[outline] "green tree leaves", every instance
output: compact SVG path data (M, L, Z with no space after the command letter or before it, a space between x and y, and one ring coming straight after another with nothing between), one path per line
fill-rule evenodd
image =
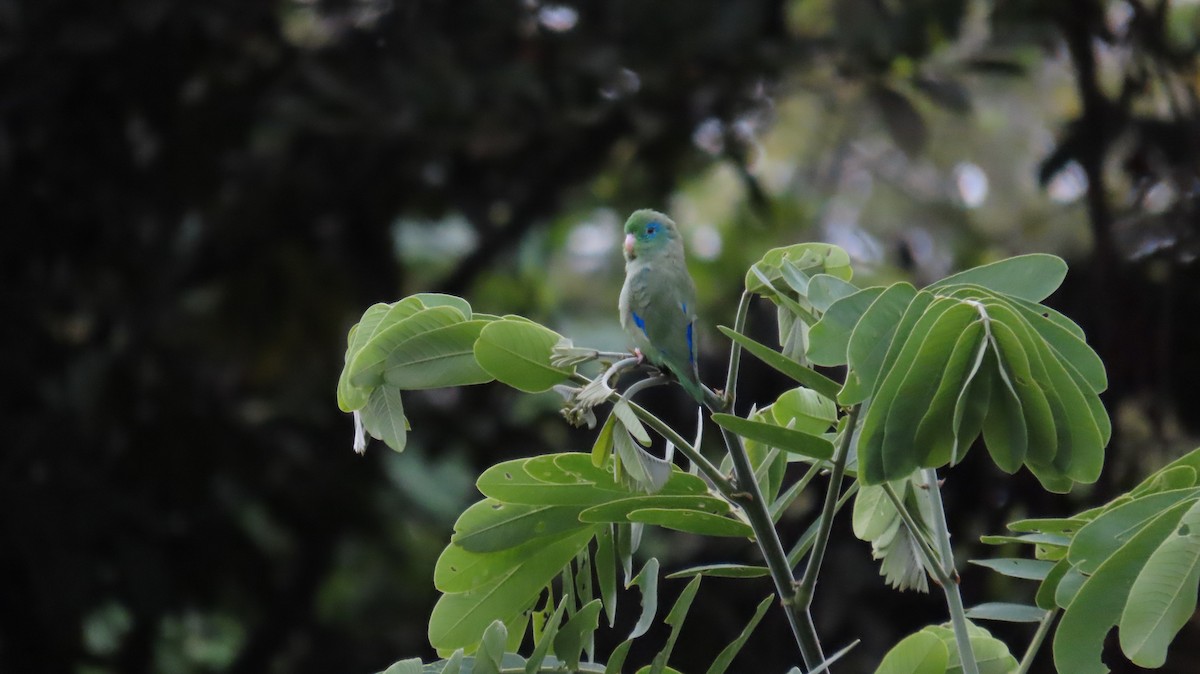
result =
M864 289L834 302L810 334L813 361L829 365L847 362L850 372L837 400L844 405L864 403L867 407L857 448L860 478L868 485L903 478L916 469L957 463L980 434L994 462L1009 474L1026 465L1048 490L1067 491L1073 482L1093 482L1098 477L1111 426L1097 395L1107 386L1102 365L1072 322L1036 303L1060 284L1066 266L1053 256L1031 254L961 273L920 292L901 282L873 294Z
M1151 475L1139 487L1107 504L1069 518L1028 520L1011 523L1010 529L1024 534L1017 537L986 537L984 542L1032 544L1039 560L991 560L983 563L1007 575L1041 580L1036 602L1041 609L1065 609L1054 640L1054 659L1060 669L1087 674L1109 671L1099 657L1106 634L1115 626L1119 629L1121 650L1135 663L1146 668L1162 666L1171 642L1195 611L1200 581L1200 485L1197 480L1200 452L1199 448Z
M497 379L524 392L541 392L567 379L572 371L550 365L550 352L562 338L549 329L514 315L502 318L474 312L467 300L449 295L422 293L388 304L376 304L367 309L349 333L344 367L337 385L337 403L344 412L354 412L362 429L398 452L405 449L409 424L404 412L400 391L480 384ZM366 442L356 438L355 449L362 452Z

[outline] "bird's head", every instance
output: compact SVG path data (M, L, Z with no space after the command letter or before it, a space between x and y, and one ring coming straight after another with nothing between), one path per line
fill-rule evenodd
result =
M633 213L625 223L624 255L627 261L667 250L673 246L681 246L678 230L674 222L665 214L649 209L642 209Z

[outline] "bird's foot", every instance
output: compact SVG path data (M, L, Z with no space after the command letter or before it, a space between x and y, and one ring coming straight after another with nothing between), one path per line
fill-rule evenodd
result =
M645 361L645 357L640 348L635 347L633 351L634 356L636 357L637 365L642 365Z

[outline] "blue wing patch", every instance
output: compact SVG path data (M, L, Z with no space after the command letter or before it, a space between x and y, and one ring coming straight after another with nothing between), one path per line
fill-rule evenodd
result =
M695 365L695 351L693 339L693 324L689 323L687 327L686 335L689 352L689 360L692 365Z
M648 337L648 333L645 326L645 321L635 312L631 312L632 317L636 326L642 330L644 334ZM689 343L690 341L690 334L689 336Z

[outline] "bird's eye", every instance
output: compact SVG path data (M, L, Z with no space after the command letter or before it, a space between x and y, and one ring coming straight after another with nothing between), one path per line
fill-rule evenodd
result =
M656 233L658 227L657 223L652 223L647 226L646 231L647 235L652 235Z

